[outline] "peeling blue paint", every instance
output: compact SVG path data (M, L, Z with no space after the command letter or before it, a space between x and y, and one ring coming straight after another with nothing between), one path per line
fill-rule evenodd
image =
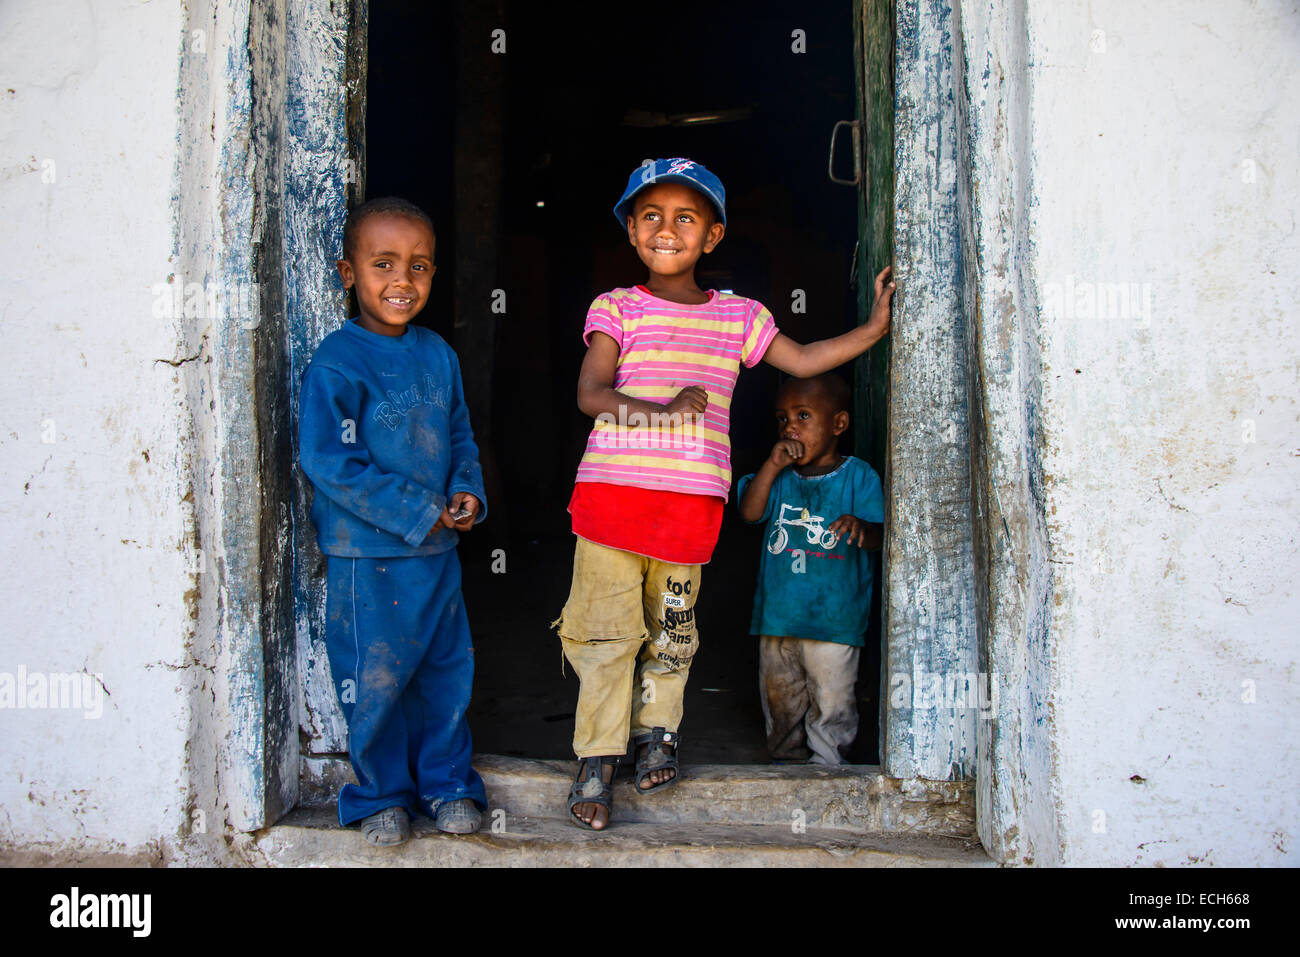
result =
M952 7L942 0L913 0L897 3L895 49L895 271L901 287L891 337L888 572L882 606L888 675L905 678L913 689L939 675L945 682L978 672L970 495L967 357L957 159L957 117L953 73ZM885 712L881 765L890 776L961 780L975 775L978 710L961 706L905 707L892 702ZM948 425L948 435L935 442L935 422Z

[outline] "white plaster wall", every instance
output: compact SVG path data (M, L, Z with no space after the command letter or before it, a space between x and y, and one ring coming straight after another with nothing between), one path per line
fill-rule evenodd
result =
M99 672L109 693L98 721L75 711L0 709L0 849L18 847L155 853L186 819L187 656L196 563L188 541L186 440L190 419L173 362L181 357L177 323L154 317L152 287L171 273L177 154L177 85L182 26L180 3L113 0L10 0L0 6L0 230L0 322L4 374L0 376L0 517L5 532L0 554L0 672ZM52 420L54 442L42 441L44 420Z
M1033 270L1042 309L1070 283L1147 283L1134 315L1042 316L1042 455L1054 577L1052 730L1057 761L1050 787L1057 808L1062 859L1072 864L1290 863L1299 816L1296 655L1300 354L1300 250L1295 227L1300 157L1300 14L1295 3L1215 0L1147 2L1029 0ZM10 0L0 6L0 216L0 327L4 342L0 391L0 590L7 614L0 632L0 672L100 672L110 694L97 721L69 711L0 709L0 846L148 851L173 841L186 823L187 747L198 742L188 704L197 567L189 541L190 414L174 362L188 355L176 322L154 317L152 287L172 274L178 141L196 142L177 122L178 47L185 35L179 3ZM54 442L41 441L44 422L53 420Z
M1300 237L1296 232L1300 169L1300 5L1282 0L1093 0L1089 3L1029 0L1034 271L1043 318L1042 450L1055 586L1057 796L1063 861L1073 864L1293 864L1300 816L1300 693L1296 675L1300 512ZM1136 283L1151 296L1125 315L1105 316L1076 299L1075 316L1047 314L1071 284Z

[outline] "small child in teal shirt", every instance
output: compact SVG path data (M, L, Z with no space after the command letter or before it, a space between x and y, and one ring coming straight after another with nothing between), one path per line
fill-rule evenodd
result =
M849 390L844 381L830 374L808 379L790 379L781 386L775 402L779 439L759 472L744 476L737 487L740 514L748 523L768 523L749 633L760 635L760 691L770 758L832 765L844 763L859 728L854 685L869 615L874 566L870 552L881 546L884 519L882 486L878 475L865 461L838 453L838 437L849 428Z

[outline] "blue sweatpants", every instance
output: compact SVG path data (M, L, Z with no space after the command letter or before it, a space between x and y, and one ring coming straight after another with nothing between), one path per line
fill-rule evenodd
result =
M339 819L345 826L393 805L433 815L441 803L468 797L486 809L485 785L470 763L472 747L466 712L470 700L474 666L472 643L461 591L461 570L455 549L437 555L372 559L328 556L326 642L333 678L349 729L349 756L359 784L344 785L339 798Z

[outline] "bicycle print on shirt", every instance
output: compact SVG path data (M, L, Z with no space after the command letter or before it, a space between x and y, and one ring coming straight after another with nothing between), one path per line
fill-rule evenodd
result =
M788 545L790 534L787 527L801 528L805 531L808 544L814 546L819 545L827 549L833 549L838 540L838 536L834 531L824 528L825 517L811 515L807 508L781 503L779 515L774 523L767 547L769 552L775 555L781 554ZM795 517L788 518L786 513L794 513Z

